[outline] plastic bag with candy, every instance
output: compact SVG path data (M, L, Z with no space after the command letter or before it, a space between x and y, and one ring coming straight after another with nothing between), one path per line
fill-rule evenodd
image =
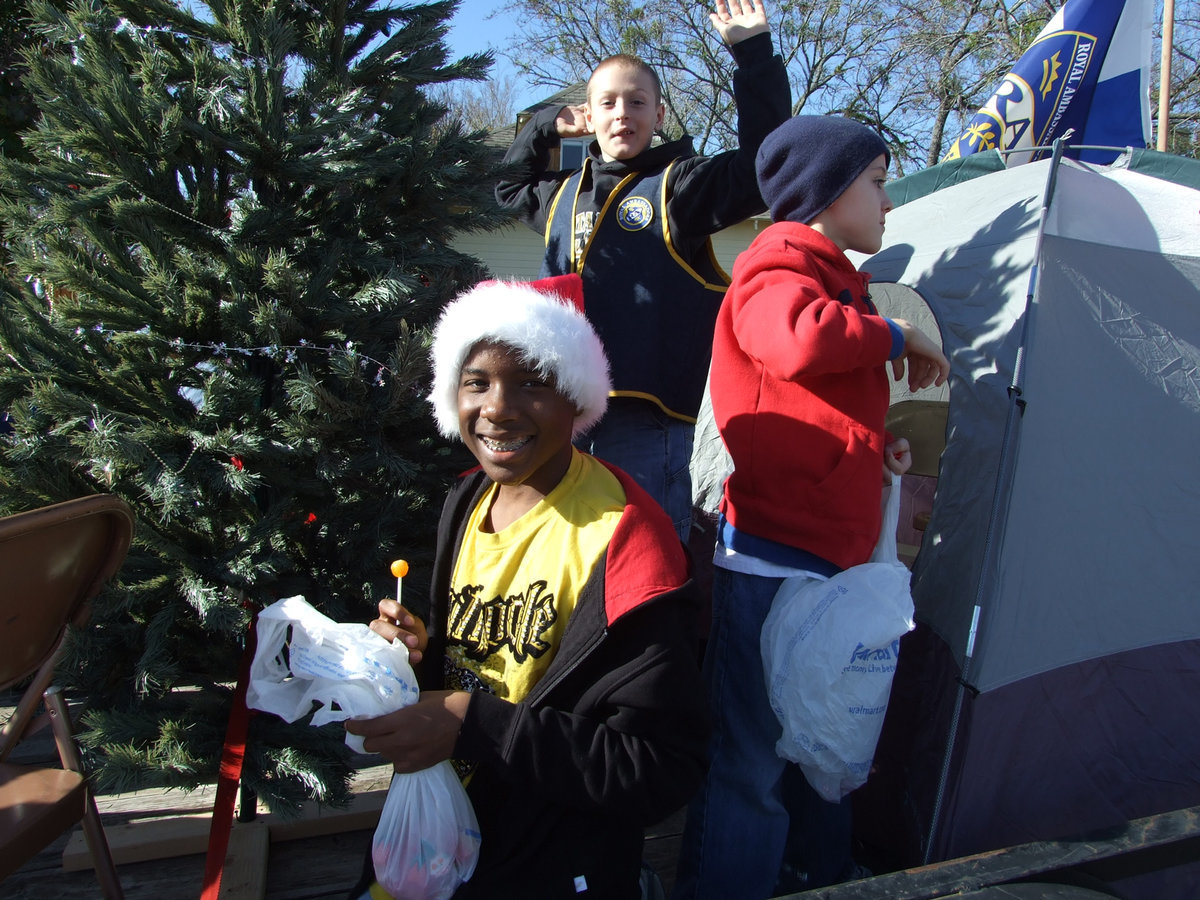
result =
M776 749L778 756L798 764L813 788L826 800L834 803L867 781L887 706L902 636L914 627L909 571L897 558L896 542L900 489L899 476L884 493L883 527L870 562L848 568L823 582L804 575L783 580L762 629L760 645L770 705L783 728Z
M480 835L476 818L469 799L450 762L446 761L416 773L394 774L373 840L372 855L376 878L395 900L443 900L452 896L459 886L473 874L478 857Z
M354 717L377 717L417 702L419 692L404 644L388 641L362 624L338 624L315 609L301 597L291 597L268 606L258 615L256 653L251 666L246 705L294 721L314 711L313 726ZM481 837L471 802L449 761L418 772L394 775L373 841L373 857L377 880L397 900L439 900L450 897L475 870ZM347 743L362 753L362 737L347 733Z

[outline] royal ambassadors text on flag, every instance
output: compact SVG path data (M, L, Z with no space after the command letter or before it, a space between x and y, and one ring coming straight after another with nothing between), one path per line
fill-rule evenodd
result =
M1070 0L1053 17L984 106L969 121L966 129L942 159L951 159L993 148L1024 151L1005 154L1009 166L1045 157L1050 151L1029 149L1047 147L1058 137L1068 144L1113 147L1145 147L1150 139L1149 73L1153 24L1153 0ZM1077 151L1068 149L1065 155L1097 163L1111 162L1118 154L1113 151Z

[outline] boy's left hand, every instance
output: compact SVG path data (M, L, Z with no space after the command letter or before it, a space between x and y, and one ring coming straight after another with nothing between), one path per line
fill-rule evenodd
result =
M572 106L567 105L561 109L555 120L556 131L560 138L575 138L587 136L593 133L588 124L586 114L586 105Z
M367 719L347 719L344 724L346 731L365 737L363 748L370 753L379 753L392 764L397 773L415 772L430 767L451 757L466 714L470 694L463 691L429 691L422 693L416 703L379 717Z
M716 0L716 11L710 14L710 19L724 42L728 45L733 45L757 34L769 32L769 28L762 0Z
M886 445L884 454L885 472L885 484L892 483L890 475L894 474L903 476L912 466L912 458L910 444L906 438L898 438Z

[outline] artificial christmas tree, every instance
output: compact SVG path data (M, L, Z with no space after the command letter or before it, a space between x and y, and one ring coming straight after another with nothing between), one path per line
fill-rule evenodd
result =
M64 11L30 0L44 49L29 59L28 86L41 111L38 127L24 136L29 158L0 160L0 202L10 260L0 296L0 409L9 410L14 429L0 444L3 513L96 492L119 493L138 514L135 548L86 637L76 640L65 677L88 703L84 738L96 757L102 789L202 784L214 777L247 626L258 608L298 593L335 620L366 621L391 586L387 561L401 554L414 564L407 596L418 602L443 487L461 460L436 436L426 402L425 329L448 298L481 275L476 262L448 247L452 233L496 226L489 151L422 94L426 86L485 73L486 56L448 63L443 40L453 3L397 7L368 0L210 1L206 9L154 0L76 0ZM340 727L290 726L266 715L252 718L243 782L276 810L294 809L306 797L337 804L346 798L350 766Z

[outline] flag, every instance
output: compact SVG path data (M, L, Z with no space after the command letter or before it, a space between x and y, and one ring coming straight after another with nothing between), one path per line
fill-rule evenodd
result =
M1149 75L1154 9L1153 0L1068 0L1050 21L982 108L969 119L966 130L953 142L943 161L990 149L1046 148L1059 137L1068 145L1098 145L1108 147L1145 147L1150 141ZM1063 155L1102 164L1114 161L1120 151L1066 150ZM1049 149L1004 154L1009 166L1045 157Z

